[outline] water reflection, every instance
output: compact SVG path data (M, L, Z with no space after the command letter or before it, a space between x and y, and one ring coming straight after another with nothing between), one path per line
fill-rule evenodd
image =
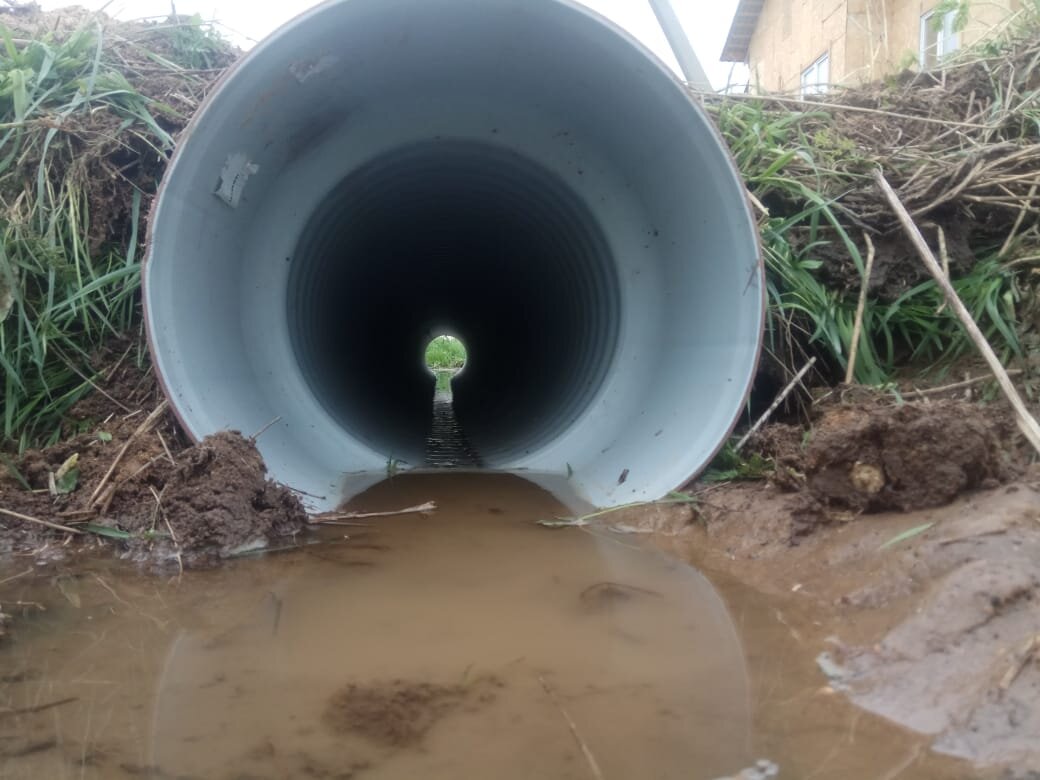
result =
M408 474L384 482L353 500L364 511L384 511L434 500L440 509L433 515L390 518L366 528L338 528L351 538L306 550L307 564L291 566L262 593L214 593L203 624L179 633L165 663L155 704L152 764L167 772L212 777L358 776L375 778L590 777L592 760L607 777L669 777L714 776L748 763L750 716L747 683L739 641L718 595L696 571L612 538L576 531L548 532L531 521L566 512L548 493L515 477L469 474Z
M548 531L532 521L568 512L547 491L515 477L487 474L405 474L375 486L352 502L365 511L392 510L433 500L439 507L433 515L384 518L366 525L324 528L321 543L169 579L146 574L113 559L78 560L9 582L2 593L5 612L18 600L47 607L20 606L12 633L0 643L0 776L14 778L333 778L594 778L593 762L606 778L712 778L751 764L749 687L740 642L720 598L701 575L684 565L631 546L631 540L574 529Z

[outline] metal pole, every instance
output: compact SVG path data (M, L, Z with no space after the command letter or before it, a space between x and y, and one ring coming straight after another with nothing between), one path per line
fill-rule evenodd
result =
M694 88L701 91L713 91L711 84L691 45L674 9L671 0L648 0L666 37L687 82Z

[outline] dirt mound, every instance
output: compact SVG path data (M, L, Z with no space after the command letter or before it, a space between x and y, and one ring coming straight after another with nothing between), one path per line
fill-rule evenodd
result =
M792 426L775 426L757 439L758 450L775 461L777 484L788 489L804 489L810 497L824 507L871 512L893 509L905 511L943 505L965 490L996 484L1007 476L1008 469L997 434L997 425L981 407L961 402L889 406L867 405L839 406L827 409L807 437Z
M350 684L331 697L325 715L326 722L335 732L356 734L381 745L389 747L407 747L419 744L436 722L453 711L463 707L475 708L491 702L502 682L496 677L482 677L468 684L448 686L425 682L396 679L392 681L364 685Z
M117 544L141 561L176 561L181 565L197 564L267 545L274 540L293 537L308 526L306 514L296 494L266 478L266 468L253 440L226 430L193 445L167 408L152 370L135 360L138 343L114 340L94 358L107 368L94 383L95 390L71 408L63 431L70 437L46 448L26 451L21 457L7 456L0 468L0 511L0 547L0 551L44 552L43 556L62 556L74 548L58 542L78 532L86 547Z
M235 432L220 432L195 445L187 445L172 418L161 408L154 414L133 413L127 419L110 417L90 431L43 450L29 451L5 474L0 474L0 522L0 552L65 549L49 542L78 533L101 544L119 543L143 560L175 560L187 565L267 546L274 539L293 536L307 527L307 516L296 494L266 478L266 469L254 442Z
M173 466L142 480L133 480L113 501L108 511L113 525L132 534L138 546L152 543L148 536L162 533L164 526L170 535L165 546L170 554L179 551L207 551L225 555L247 549L265 547L270 539L293 536L306 527L307 518L297 497L285 487L266 479L266 468L254 443L235 432L220 432L181 453Z

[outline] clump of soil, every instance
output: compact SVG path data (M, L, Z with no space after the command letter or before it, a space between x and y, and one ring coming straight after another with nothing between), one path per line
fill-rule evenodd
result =
M890 510L907 511L946 504L965 490L995 485L1008 476L1008 468L1000 448L996 425L979 406L961 402L889 406L867 405L836 406L825 411L806 441L800 430L790 426L773 426L758 441L759 450L775 460L777 484L788 489L804 489L810 497L824 507L871 512Z
M175 465L147 479L133 481L113 500L108 513L117 526L142 539L150 531L168 529L173 550L215 552L223 556L241 549L265 547L270 540L295 535L307 526L307 517L296 495L283 486L266 479L266 468L255 444L237 432L225 431L208 437L179 455ZM158 501L153 491L159 482Z
M461 708L475 709L493 701L496 690L504 685L498 678L490 676L480 678L464 685L443 685L426 682L396 679L391 681L366 684L350 684L337 692L330 698L325 714L325 722L335 732L356 734L382 746L400 748L419 744L431 728L445 716Z
M182 564L193 564L265 546L275 539L293 536L307 527L307 516L298 498L290 490L267 479L265 466L254 442L236 432L222 431L194 445L189 442L168 410L149 415L161 403L153 375L122 360L109 373L99 392L93 393L72 409L71 420L82 432L52 446L26 452L18 459L9 458L12 468L0 470L0 508L80 532L84 546L118 544L142 559L157 560L176 559ZM47 555L61 555L69 549L59 541L71 532L0 513L0 552L45 550ZM74 458L73 473L54 490L55 475Z

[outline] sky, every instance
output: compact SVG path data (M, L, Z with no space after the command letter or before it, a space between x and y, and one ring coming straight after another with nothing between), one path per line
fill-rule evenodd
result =
M315 0L174 0L177 13L189 15L197 13L205 19L219 22L231 38L244 48L265 37L279 26L304 10L319 3ZM731 71L731 65L718 62L738 0L672 0L675 9L706 73L716 89L725 87ZM607 17L631 33L678 73L678 66L647 0L581 0L584 4ZM48 9L77 4L93 9L105 8L108 14L126 19L168 15L171 10L171 0L42 0L41 5Z

